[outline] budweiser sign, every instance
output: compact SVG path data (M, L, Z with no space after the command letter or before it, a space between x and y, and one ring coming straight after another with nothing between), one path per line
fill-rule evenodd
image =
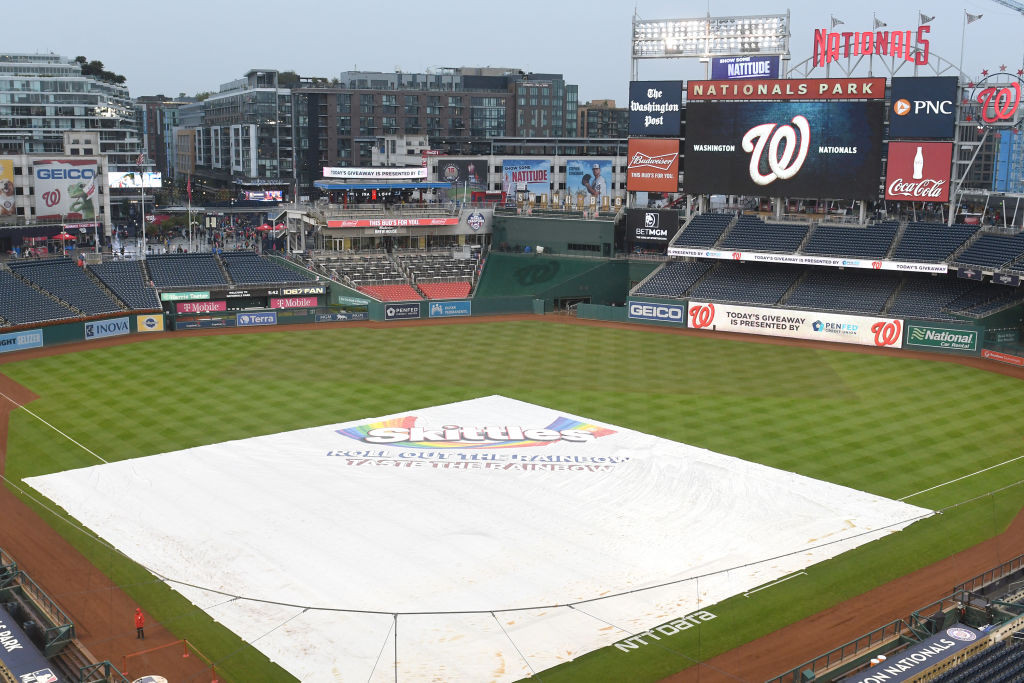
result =
M952 143L898 142L890 142L887 161L885 199L895 201L915 201L944 202L949 200L949 187L952 151Z
M656 139L640 139L630 138L628 147L627 191L677 192L679 188L679 142L678 138Z

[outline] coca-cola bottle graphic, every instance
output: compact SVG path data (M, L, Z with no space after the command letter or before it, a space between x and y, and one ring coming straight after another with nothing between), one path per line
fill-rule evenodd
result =
M921 180L923 177L923 162L924 164L922 147L918 145L913 164L913 180Z

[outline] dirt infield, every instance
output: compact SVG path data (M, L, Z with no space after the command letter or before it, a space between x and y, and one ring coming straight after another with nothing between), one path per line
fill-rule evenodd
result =
M674 682L763 681L821 653L825 649L845 643L893 619L905 617L915 609L948 595L952 586L1016 556L1024 545L1024 516L1022 512L1004 533L948 558L666 679ZM175 642L176 638L164 627L150 618L146 625L146 641L137 641L132 621L135 602L18 497L7 486L0 487L0 516L7 530L1 546L61 606L75 624L79 640L100 660L108 659L120 668L123 655ZM625 329L655 333L722 338L749 343L765 343L827 350L888 355L960 364L1023 379L1024 369L978 358L755 336L577 319L561 315L513 315L488 317L388 322L359 322L297 325L275 330L226 328L143 334L13 352L0 357L0 364L16 361L163 338L323 329L336 326L382 328L527 320ZM207 681L206 670L196 658L183 659L179 648L169 647L146 658L147 671L131 671L132 678L145 674L160 674L171 680ZM4 469L9 413L38 398L30 391L0 373L0 473Z

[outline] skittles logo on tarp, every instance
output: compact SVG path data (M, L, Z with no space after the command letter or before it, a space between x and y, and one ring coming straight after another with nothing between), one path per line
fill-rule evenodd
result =
M556 442L585 443L601 437L614 434L614 430L560 416L544 429L511 425L465 426L448 424L432 428L416 427L417 417L408 416L339 430L339 434L366 443L376 445L390 445L407 448L443 449L448 448L472 449L515 448L546 446Z

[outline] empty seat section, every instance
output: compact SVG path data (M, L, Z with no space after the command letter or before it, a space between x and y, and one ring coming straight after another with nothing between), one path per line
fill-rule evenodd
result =
M911 262L934 263L944 262L953 253L971 238L978 229L978 226L959 224L948 226L944 224L919 222L913 222L908 224L893 253L893 260Z
M730 262L719 262L689 293L689 297L693 299L715 301L771 305L776 304L802 273L802 268L797 266L766 264L749 264Z
M471 283L466 282L430 283L420 282L416 284L428 299L463 299L468 297L472 287Z
M159 288L202 286L225 286L229 284L212 254L164 254L148 256L146 260L146 266L155 285Z
M706 261L694 261L690 262L678 261L670 261L657 271L634 292L638 295L643 295L667 297L681 297L713 266L712 262Z
M898 229L898 222L885 222L865 227L857 227L826 225L819 225L811 234L801 252L807 254L864 259L884 259L888 253Z
M76 313L69 308L50 298L14 276L10 271L0 270L0 316L14 325L77 317Z
M726 214L706 213L694 216L686 226L673 241L672 245L685 248L710 248L717 242L728 225L732 222L734 214Z
M87 275L85 271L69 258L37 261L13 262L9 264L12 271L21 277L30 281L65 302L88 315L93 315L121 311L121 307Z
M1011 236L992 234L983 234L970 246L954 259L958 263L987 268L998 269L1024 255L1024 232Z
M858 272L833 269L811 270L807 278L796 287L785 304L790 307L820 310L830 310L863 313L880 313L900 282L899 274L869 270Z
M961 320L949 312L948 307L950 303L967 292L977 287L980 283L969 280L919 274L910 274L905 277L904 283L888 312L891 317L912 317L939 320Z
M316 279L306 273L291 269L253 252L225 252L221 254L221 258L232 281L237 284L288 283L312 281Z
M145 281L141 261L112 261L100 264L91 265L87 268L128 307L137 310L152 310L162 308L159 299L156 289Z
M358 291L364 292L370 296L382 301L401 301L422 300L422 298L414 288L408 284L393 284L389 285L376 285L358 286Z
M741 215L733 227L719 245L721 250L758 251L790 254L795 253L806 236L808 229L808 224L767 224L757 216Z

